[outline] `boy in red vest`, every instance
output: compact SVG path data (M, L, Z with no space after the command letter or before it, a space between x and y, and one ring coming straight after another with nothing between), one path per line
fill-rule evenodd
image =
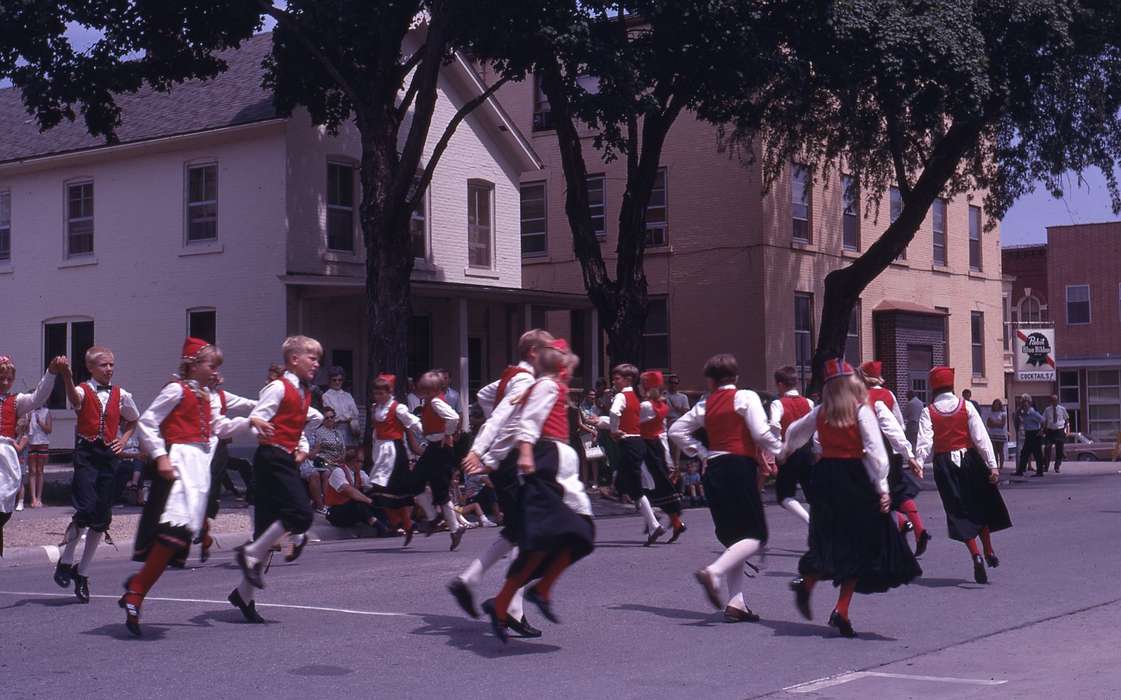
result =
M450 486L456 467L455 454L453 449L454 439L460 423L459 414L446 400L442 390L444 383L441 375L433 370L423 374L417 384L417 393L424 401L421 416L422 427L427 446L414 468L415 480L413 488L414 493L420 495L427 485L431 490L431 503L425 498L418 499L426 512L429 528L426 533L430 534L436 517L431 504L439 504L451 536L450 550L454 551L459 545L464 533L460 526L450 498Z
M49 398L54 386L55 376L60 373L69 374L69 364L65 357L55 357L33 393L12 394L11 390L15 379L15 365L11 358L0 355L0 556L3 556L3 527L15 509L17 493L22 479L17 446L17 424L20 418L44 405Z
M973 560L975 581L980 584L989 582L985 566L996 568L1001 563L992 546L991 533L1012 527L1009 514L997 486L999 470L986 427L975 407L967 400L958 398L954 393L954 368L936 367L929 372L929 385L935 398L920 416L916 458L921 465L933 451L934 476L945 511L950 538L965 543ZM978 549L976 539L979 535L984 548L984 559Z
M93 346L85 353L85 362L92 379L75 386L68 374L63 374L68 397L77 417L72 496L75 513L64 537L64 545L54 575L55 583L64 589L73 581L76 598L83 603L89 603L89 584L88 573L98 546L109 529L115 489L117 459L134 432L139 413L131 395L111 382L115 372L115 357L111 350L102 346ZM74 565L77 545L84 531L86 542L79 564Z
M662 509L670 519L673 533L667 543L674 543L687 529L681 518L682 505L680 496L670 479L672 461L666 436L666 419L670 409L668 402L661 396L665 378L660 371L649 371L641 373L640 382L644 398L640 405L640 434L645 444L644 479L648 478L654 484L647 492L652 505ZM654 543L648 540L647 547Z
M808 524L810 519L808 511L796 498L799 484L808 500L809 471L815 460L811 440L798 447L779 468L775 481L776 496L781 506ZM774 380L780 397L770 405L770 416L772 428L785 440L789 426L812 410L814 403L800 394L797 388L797 372L793 366L784 366L774 372Z
M634 390L634 386L639 377L639 370L632 364L623 363L612 368L611 379L615 394L610 411L610 424L612 436L618 443L620 456L616 484L620 494L629 497L638 507L646 523L647 545L654 544L666 531L659 522L647 497L643 492L641 468L646 455L646 445L641 435L640 401Z
M553 341L553 337L549 332L542 329L532 329L522 334L518 343L518 353L520 360L517 365L510 365L504 369L499 379L481 388L477 393L477 403L488 420L495 409L506 397L519 395L531 385L535 378L534 364L539 350Z
M296 537L292 551L285 560L292 561L299 556L306 541L305 534L313 522L313 513L308 494L297 466L306 458L309 447L303 430L316 427L322 422L322 415L311 406L312 397L311 384L320 366L322 347L316 339L298 335L286 338L282 346L285 368L284 374L264 387L250 416L258 435L259 445L252 460L256 487L254 529L255 540L236 548L236 559L243 575L243 581L229 596L229 602L240 610L248 622L263 623L254 606L254 588L264 588L263 572L270 550L290 533Z

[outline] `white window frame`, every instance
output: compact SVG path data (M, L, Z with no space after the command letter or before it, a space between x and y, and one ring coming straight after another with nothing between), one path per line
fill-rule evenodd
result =
M642 338L644 347L649 340L653 338L664 339L666 350L666 357L667 363L672 363L672 346L671 348L672 337L670 332L671 314L671 308L669 302L669 298L665 296L651 297L648 301L653 302L659 302L663 304L665 311L665 330L661 332L649 332L648 328L644 328ZM668 366L663 368L668 370ZM653 365L647 365L651 366L657 367Z
M427 262L432 259L431 220L430 214L431 210L430 203L431 182L418 200L423 210L423 214L414 209L410 214L410 248L413 244L413 225L419 221L423 225L424 257L414 256L414 261ZM419 182L420 176L414 179L414 188Z
M931 211L932 225L932 261L935 266L948 267L948 219L949 213L947 200L939 197L933 202ZM941 209L941 232L937 225L938 218L936 212L939 205ZM940 261L937 252L940 247L942 254ZM941 236L941 243L938 242Z
M189 162L185 164L184 177L184 245L189 246L213 244L219 240L218 221L218 164L216 160ZM213 204L214 212L213 218L214 226L214 236L209 238L191 239L191 211L193 207L201 207ZM214 180L214 200L201 200L194 203L191 199L191 177L192 171L205 169L206 168L213 168Z
M494 270L496 257L495 242L496 216L495 207L495 195L496 189L494 183L483 179L472 178L467 181L467 247L467 258L468 268L474 270ZM481 192L488 198L487 202L490 220L487 225L486 237L487 256L488 260L486 265L480 265L472 262L471 249L474 244L472 239L478 237L472 229L481 226L477 222L478 213L476 203L476 223L471 224L471 213L473 205L480 198L475 194Z
M520 217L519 240L522 258L540 258L548 255L548 189L546 180L520 183L519 190ZM525 188L535 188L540 187L543 212L541 217L527 218L524 210ZM525 252L524 243L527 237L532 238L541 237L544 241L541 251ZM526 222L541 223L544 229L539 232L534 232L527 235L525 231Z
M64 182L64 250L66 259L74 259L91 258L96 254L96 191L93 178L81 178ZM88 186L92 189L90 199L92 212L88 216L70 218L70 196L71 188ZM71 253L71 225L77 222L89 221L91 227L90 236L92 241L89 252Z
M974 379L984 379L986 375L985 338L985 318L984 312L974 310L970 312L971 340L971 374ZM978 371L976 354L978 347L980 350L980 371ZM979 330L974 328L974 320L978 318L980 322ZM975 338L974 330L978 331Z
M984 268L983 241L983 216L981 207L974 205L969 205L968 214L969 222L968 241L970 270L976 272L982 272ZM976 238L974 238L974 217L976 217ZM974 244L976 244L976 261L974 261Z
M814 347L815 315L814 304L815 300L812 292L795 291L794 298L795 305L794 309L793 326L795 342L794 347L794 360L793 364L803 379L809 379L812 367ZM806 298L809 303L809 320L810 324L808 330L800 330L798 326L797 303L799 298ZM798 356L798 340L801 335L808 335L808 356L804 358L805 364L801 362Z
M11 234L12 226L11 222L12 216L11 193L10 189L0 189L0 201L6 200L7 220L0 218L0 232L6 237L7 243L7 251L0 250L0 265L11 263L12 253L12 241ZM3 207L0 207L0 211L3 211Z
M324 200L325 205L324 236L326 248L329 252L354 255L358 252L356 231L357 215L357 205L360 199L356 195L357 180L354 176L356 164L348 159L336 157L329 157L326 162L326 170L324 174L324 181L326 190ZM349 206L330 203L331 193L331 167L347 168L351 171L351 191L352 204ZM350 232L350 248L336 248L331 246L330 223L330 214L332 210L349 212L351 221Z
M663 248L669 245L668 188L668 169L663 166L658 168L657 173L661 179L663 199L662 205L647 205L647 218L651 209L662 209L664 213L662 222L653 224L646 222L646 246L652 248ZM656 182L652 193L658 189ZM660 234L657 237L651 234L656 232Z
M862 309L861 300L857 299L850 316L850 321L848 331L846 335L845 352L845 360L851 364L855 365L859 365L863 354L862 339ZM848 357L849 341L855 339L856 351L857 357Z
M1065 290L1065 310L1064 310L1066 325L1071 326L1090 325L1093 319L1092 308L1092 296L1089 284L1082 284L1066 285ZM1072 303L1070 297L1071 289L1085 288L1086 292L1087 316L1087 321L1083 322L1071 322L1070 317L1070 304ZM1073 303L1082 303L1080 300Z
M842 229L842 249L852 252L857 252L861 250L862 235L860 197L859 189L855 176L842 174L841 179ZM850 218L855 226L856 244L851 246L846 239L846 227Z
M193 332L192 325L192 318L195 314L208 313L214 314L214 333L215 337L213 341L217 345L218 327L218 323L216 307L207 306L201 307L194 307L186 309L186 334L189 336L202 337L197 335Z
M1121 395L1121 371L1110 368L1095 368L1087 370L1086 401L1087 409L1085 427L1086 433L1092 437L1098 437L1100 432L1095 429L1095 424L1111 424L1119 422L1113 418L1104 419L1094 417L1094 409L1103 406L1113 407L1121 405L1121 399L1115 398L1100 398L1095 396L1095 390L1102 389L1118 389L1117 393ZM1096 383L1095 378L1100 375L1111 373L1117 376L1116 383ZM1117 435L1116 429L1101 433L1101 437L1111 439Z
M1023 297L1017 306L1019 321L1026 323L1036 323L1044 321L1044 307L1041 301L1033 295ZM1037 307L1036 312L1036 318L1027 318L1025 312L1025 305L1030 302L1034 303Z
M812 191L812 178L808 165L796 161L791 163L790 189L792 241L803 244L813 244L812 224L813 220ZM799 222L804 226L804 235L798 234ZM800 207L805 209L800 213Z
M589 210L593 221L597 218L602 219L602 227L594 229L595 235L601 240L606 239L607 203L607 179L605 173L587 175L585 186L586 190L589 194ZM591 205L589 184L596 179L601 183L601 192L602 190L601 204L597 205ZM594 213L597 208L601 212L599 215Z
M39 336L40 346L40 355L43 359L43 367L47 366L52 358L47 355L46 338L46 327L50 325L65 325L66 329L65 349L65 355L72 360L73 369L76 383L85 380L89 373L84 364L84 357L80 358L74 357L74 344L73 323L94 323L94 339L96 343L97 324L94 318L86 316L77 315L46 318L40 324ZM66 411L67 404L64 396L61 407L52 407L51 410ZM62 382L57 382L55 392Z

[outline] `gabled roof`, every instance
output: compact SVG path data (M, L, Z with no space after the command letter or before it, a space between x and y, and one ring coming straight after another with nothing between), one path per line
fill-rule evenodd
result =
M159 92L149 87L118 97L122 121L117 133L120 143L133 143L165 137L206 131L278 118L270 92L261 86L262 72L261 63L271 50L272 36L267 33L251 37L237 49L218 53L228 64L228 69L211 80L194 80L174 86L170 92ZM47 132L40 132L37 122L25 109L19 88L11 87L0 91L0 164L16 161L106 147L105 139L88 135L81 115L73 122L65 120Z

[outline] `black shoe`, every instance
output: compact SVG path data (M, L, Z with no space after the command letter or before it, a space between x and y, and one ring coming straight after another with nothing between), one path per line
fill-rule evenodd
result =
M914 524L908 520L904 522L904 523L901 527L901 532L905 534L914 531Z
M991 568L996 568L1000 566L1000 561L995 553L984 554L987 565Z
M405 531L403 544L402 547L408 547L412 541L414 534L414 529L410 528Z
M54 582L61 588L69 588L72 583L76 568L72 565L65 564L60 561L56 566L53 578Z
M699 569L694 574L694 578L703 586L708 601L718 610L723 610L723 605L720 596L719 590L712 574L706 569Z
M929 543L932 538L928 531L924 530L918 538L916 542L915 557L921 557L925 552Z
M663 526L659 525L656 529L647 536L647 540L644 546L650 546L657 542L658 539L667 532Z
M1054 470L1056 474L1060 473L1061 469L1061 467L1060 465L1056 465L1054 468Z
M981 584L987 584L988 580L987 573L985 569L985 562L981 555L977 555L973 557L974 571L974 578L976 583Z
M828 621L829 626L834 627L838 630L841 636L847 638L856 638L856 634L849 620L834 609Z
M454 551L457 549L461 542L465 532L465 529L461 528L451 533L451 539L449 551Z
M508 634L507 625L498 618L494 605L493 600L487 600L482 605L482 611L489 616L493 632L498 639L505 644L508 643Z
M808 620L812 620L812 612L810 606L810 591L807 587L804 579L799 577L790 582L789 587L795 594L795 603L797 609L804 619Z
M479 613L476 608L472 592L466 583L461 579L456 577L447 585L447 589L459 605L472 619L479 619Z
M674 527L671 538L665 543L671 544L677 541L681 535L685 533L687 530L686 524L682 523L680 527Z
M508 617L507 622L508 629L518 634L519 636L527 638L539 638L543 635L542 631L532 626L523 614L522 620L516 620Z
M235 559L245 579L255 588L263 589L265 586L262 576L263 564L265 563L260 561L250 567L245 552L245 544L235 548Z
M263 624L265 621L255 609L255 601L252 601L247 604L242 597L238 589L236 587L226 599L235 607L238 608L247 622L254 624Z
M529 587L526 591L524 596L525 600L535 605L546 619L554 624L559 624L559 620L551 608L551 602L541 597L538 593L535 587Z
M141 629L139 624L140 614L140 604L127 601L130 592L126 592L118 601L118 606L126 612L126 627L133 636L141 637Z
M422 521L421 529L423 533L426 538L431 536L436 530L436 526L435 521Z
M211 536L207 535L202 538L200 545L200 563L206 563L210 556L210 549L215 543L214 539Z
M74 573L73 578L75 596L81 603L90 603L89 581L89 577Z
M762 618L749 609L743 610L730 606L726 606L723 612L725 623L753 622L757 622Z
M285 561L289 563L294 562L301 554L308 541L308 537L306 533L302 533L296 539L291 542L289 551L285 556Z

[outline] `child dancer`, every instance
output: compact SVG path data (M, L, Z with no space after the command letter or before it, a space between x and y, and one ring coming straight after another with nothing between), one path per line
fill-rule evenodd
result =
M610 426L613 437L619 446L620 462L617 477L617 487L621 494L628 497L637 505L645 520L647 536L646 545L651 545L665 533L654 512L648 497L643 493L641 468L646 455L646 445L641 435L640 401L634 391L634 385L639 377L638 368L631 364L621 364L612 369L611 380L616 393L610 409Z
M765 410L757 392L736 388L738 365L733 354L720 354L708 359L704 368L709 394L670 427L670 436L686 455L708 461L703 477L704 490L715 526L716 537L726 549L713 563L695 572L695 578L702 586L710 603L723 612L726 622L758 621L759 617L745 604L743 566L766 542L768 533L757 478L760 466L756 459L757 451L777 454L783 445L769 424ZM707 434L708 446L703 445L693 434L703 428Z
M799 446L779 468L775 481L776 497L782 507L808 524L810 519L809 513L797 499L797 487L801 485L805 498L809 498L809 476L810 468L815 460L812 441L808 441L803 445ZM813 402L801 396L797 388L797 372L793 366L784 366L774 372L774 380L780 396L769 405L772 428L785 440L789 426L812 410Z
M965 543L972 557L975 581L980 584L989 582L985 564L995 569L1001 563L992 546L991 533L1012 527L1009 514L997 486L999 472L988 434L980 415L970 402L954 395L954 368L936 367L929 372L929 383L935 398L920 417L916 457L922 464L933 449L934 476L945 511L950 538ZM984 559L978 550L976 539L980 535L984 549Z
M645 444L645 456L643 466L649 479L653 482L654 488L647 491L648 497L654 506L662 509L670 519L673 533L667 543L674 543L687 529L681 518L681 497L670 480L670 467L672 461L666 436L666 418L669 412L669 405L662 396L663 376L660 371L648 371L641 374L640 381L644 399L640 405L640 434ZM648 540L647 546L654 543Z
M517 403L534 384L539 352L554 342L553 336L543 329L531 329L522 335L518 342L519 365L507 367L500 378L479 392L479 402L489 417L476 436L470 450L463 461L464 473L483 473L485 462L499 507L503 515L503 527L498 538L458 576L448 584L448 590L467 614L474 618L480 617L474 601L474 592L486 571L512 551L521 537L521 516L516 453L505 447L504 458L496 458L492 451L500 435L507 436L517 424L521 403ZM540 637L542 632L528 622L522 606L523 594L519 588L508 605L508 627L523 637Z
M848 639L856 636L849 618L849 605L854 592L879 593L908 582L921 575L921 569L889 514L888 461L875 413L867 403L867 391L847 362L833 358L825 363L821 405L789 427L781 460L816 435L821 447L821 458L811 469L811 498L809 548L798 563L801 577L791 582L797 608L806 619L811 619L810 594L817 580L831 580L841 591L828 623Z
M131 395L120 387L111 384L115 371L115 357L111 350L102 346L93 346L85 353L85 362L92 379L75 387L69 374L62 375L70 402L77 415L72 496L75 513L64 537L63 547L53 580L62 588L68 587L72 580L77 600L89 603L89 570L99 544L107 534L112 518L111 508L115 497L116 468L117 460L134 432L139 413ZM79 564L74 565L77 546L84 532L87 538Z
M253 623L265 622L255 610L254 588L264 588L263 572L269 551L290 533L303 538L294 547L290 561L300 554L304 537L313 520L313 511L297 465L307 456L308 442L304 434L305 428L318 426L323 416L312 407L310 383L318 372L323 348L315 339L299 335L286 338L282 346L285 368L284 375L263 387L250 419L258 433L259 446L254 454L253 465L255 488L254 541L236 548L236 559L243 576L242 582L228 597L229 602L240 610L247 621Z
M146 595L174 558L185 559L194 535L200 533L204 527L211 484L211 462L219 439L231 438L238 430L248 430L249 419L228 419L222 413L219 395L208 388L216 382L217 371L223 360L221 350L201 339L187 337L182 350L178 379L166 384L139 420L140 443L156 465L157 475L142 515L132 559L145 565L125 582L126 593L119 599L119 606L126 611L126 627L134 636L141 636L140 609Z
M0 356L0 556L3 556L3 528L15 510L17 493L20 489L22 476L18 452L15 447L17 423L21 417L37 409L46 403L53 389L56 375L69 376L69 361L64 357L57 357L52 360L48 369L32 393L11 394L15 378L16 372L14 361L9 356Z
M413 536L413 526L411 516L414 500L410 491L412 476L405 441L407 435L414 452L420 452L419 443L422 437L421 421L393 398L395 375L379 374L372 385L372 419L374 424L371 480L375 503L384 509L392 526L402 528L405 534L404 546L409 546Z
M423 374L417 384L418 395L425 401L421 414L421 423L427 445L415 467L413 489L415 495L422 494L426 485L431 489L431 503L425 498L420 499L428 520L427 534L431 534L435 521L435 514L432 503L439 504L451 537L450 551L454 551L459 545L465 531L460 528L450 497L450 486L456 467L455 454L453 449L454 439L460 420L459 414L448 404L442 391L443 380L440 374L433 370Z
M567 421L567 382L578 358L570 353L566 341L558 339L539 351L537 367L539 378L520 400L516 429L505 432L492 452L495 458L503 459L505 449L517 454L517 468L523 483L520 498L522 530L518 543L519 554L509 569L503 587L494 600L482 604L496 636L506 643L509 620L508 605L518 590L533 580L538 582L526 591L525 598L536 605L545 618L554 623L560 622L553 611L551 592L556 581L567 568L594 550L594 528L590 503L580 482L578 456L568 444L569 432Z
M867 388L870 404L873 408L884 439L890 465L888 479L893 511L899 513L901 531L914 530L916 542L915 557L921 557L925 552L932 535L924 527L914 499L922 489L920 479L923 472L922 465L914 457L911 444L907 438L903 425L903 417L896 397L890 390L883 386L882 363L878 361L869 361L862 364L859 374ZM904 459L908 469L904 469Z
M211 461L211 478L207 509L207 519L202 532L198 540L201 544L200 553L200 561L204 563L209 560L209 554L214 542L210 534L210 527L213 519L217 517L220 506L220 496L223 483L226 479L229 456L228 446L232 440L228 438L220 438ZM227 391L222 387L224 380L220 373L216 373L216 378L210 387L211 392L218 395L221 416L234 415L247 418L256 404L255 400L242 397ZM247 490L250 484L246 484Z

